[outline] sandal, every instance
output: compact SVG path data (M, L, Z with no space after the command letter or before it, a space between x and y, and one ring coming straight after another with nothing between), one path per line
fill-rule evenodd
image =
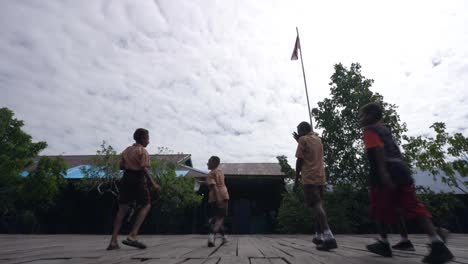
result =
M141 242L140 242L137 240L131 240L127 238L128 239L123 240L122 243L128 246L135 247L141 249L145 249L146 247L146 245Z

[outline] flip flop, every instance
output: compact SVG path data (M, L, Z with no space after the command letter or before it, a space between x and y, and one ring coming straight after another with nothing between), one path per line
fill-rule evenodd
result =
M145 249L146 247L146 245L141 242L140 242L137 240L131 240L127 238L128 239L123 240L122 243L128 246L135 247L141 249Z
M113 246L113 244L109 244L109 245L106 250L116 250L120 249L119 245L118 244L114 244Z

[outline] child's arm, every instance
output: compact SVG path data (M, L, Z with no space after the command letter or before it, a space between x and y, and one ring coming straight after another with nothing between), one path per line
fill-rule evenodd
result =
M296 163L296 173L294 183L293 190L296 191L297 189L298 184L299 180L301 177L301 172L303 164L303 159L301 158L297 158Z
M384 151L383 147L376 147L368 149L368 155L372 155L374 160L378 175L382 184L390 188L394 188L394 185L388 172L386 168L385 157Z
M145 176L147 179L151 184L154 189L158 192L160 192L161 188L160 185L157 184L151 176L150 173L149 169L145 167L144 169L145 175Z

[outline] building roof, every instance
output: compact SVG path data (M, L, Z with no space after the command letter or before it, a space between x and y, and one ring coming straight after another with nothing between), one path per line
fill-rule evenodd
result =
M192 167L191 154L156 154L154 155L150 155L151 157L167 163L171 163L176 165L176 172L177 176L189 176L193 177L198 178L206 177L207 173L193 168ZM82 170L84 168L88 168L93 165L93 158L97 155L65 155L61 156L46 156L51 158L58 157L62 157L65 161L68 167L65 175L63 176L67 179L79 179L84 177ZM36 167L38 162L41 157L37 157L34 161L35 162L20 174L23 176L28 176L30 171L34 170Z
M226 176L273 176L284 177L285 175L281 170L281 166L277 163L221 163L219 168L223 171Z
M178 165L177 168L177 170L182 171L182 170L186 170L187 172L186 176L189 176L197 178L204 178L206 177L208 173L207 172L196 169L195 168L184 165Z
M190 166L192 165L191 158L191 154L153 154L155 155L149 155L153 158L156 158L162 161L177 164L182 164ZM93 158L97 155L64 155L60 156L46 156L51 158L58 157L62 157L68 165L68 168L75 167L81 165L91 165ZM32 167L28 168L29 171L35 168L34 164ZM35 161L35 164L40 158L39 156Z

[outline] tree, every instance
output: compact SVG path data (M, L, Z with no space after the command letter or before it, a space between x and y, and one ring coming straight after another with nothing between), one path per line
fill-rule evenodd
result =
M37 212L42 212L46 211L55 204L56 198L61 188L65 182L64 176L67 169L67 165L65 161L62 157L53 158L45 157L41 157L36 167L28 176L24 178L24 182L22 186L21 194L27 208Z
M158 196L154 196L153 207L156 207L152 215L159 224L159 228L165 232L180 232L184 226L187 212L201 204L202 197L196 193L194 189L195 185L195 178L186 176L180 177L176 177L176 168L177 164L169 163L153 157L151 164L151 174L161 186L161 192Z
M287 192L283 193L283 198L281 202L277 217L277 231L281 233L286 233L290 234L299 233L309 233L313 231L313 226L312 224L314 220L311 213L305 205L302 186L301 184L296 192Z
M428 171L435 177L438 176L443 183L457 188L466 194L468 189L468 180L461 180L457 175L464 177L468 177L468 138L461 133L457 133L450 135L446 131L445 123L437 122L430 126L436 134L435 138L418 136L419 137L403 137L409 142L403 145L406 154L413 162L415 166L423 170Z
M47 142L41 142L33 143L31 136L22 130L24 122L15 118L14 117L14 112L7 108L0 108L0 215L8 214L10 210L15 209L14 204L18 197L18 189L21 183L21 178L20 173L33 163L33 159L38 155L38 153L47 147Z
M63 189L65 182L64 176L66 172L67 166L65 160L61 157L53 158L45 157L41 157L36 167L28 176L24 178L20 194L21 194L20 201L22 205L21 208L33 212L34 218L40 220L48 211L51 208L56 204L58 195ZM37 230L37 226L33 229Z
M367 206L361 206L368 204L368 198L367 193L355 189L350 185L340 185L339 189L334 187L333 192L326 193L325 200L327 214L329 223L335 232L346 233L350 233L361 232L369 226L369 221L367 218ZM291 188L287 188L290 192L285 192L278 212L277 221L278 224L277 231L281 233L310 233L313 228L312 224L315 220L310 212L305 205L302 185L301 184L296 192L292 192ZM282 171L290 178L295 176L295 171L289 164L285 156L277 156Z
M118 182L122 175L119 165L120 157L112 146L103 141L99 150L96 151L96 155L89 160L89 166L82 168L82 171L85 176L82 182L84 188L89 190L94 189L98 190L100 194L104 194L105 192L109 192L117 197L119 192L118 187Z
M295 171L289 164L286 156L282 155L276 157L278 161L282 171L286 176L286 188L287 192L284 192L276 220L278 224L277 231L281 233L310 233L312 230L311 221L313 220L311 214L305 205L302 185L300 185L297 191L293 193L292 188L293 180L295 177Z
M375 102L381 104L384 109L384 121L391 129L396 140L400 143L402 134L407 131L405 123L401 123L400 118L396 111L397 105L386 103L382 95L372 92L370 89L374 81L363 76L361 72L361 66L357 63L352 63L350 69L344 67L341 63L334 66L335 71L331 77L330 88L331 97L318 102L318 108L313 108L312 113L316 121L316 128L323 129L322 138L324 146L324 150L326 169L329 184L336 185L350 185L357 189L361 189L365 188L368 174L362 141L362 133L359 128L358 119L358 114L361 107L370 102Z

